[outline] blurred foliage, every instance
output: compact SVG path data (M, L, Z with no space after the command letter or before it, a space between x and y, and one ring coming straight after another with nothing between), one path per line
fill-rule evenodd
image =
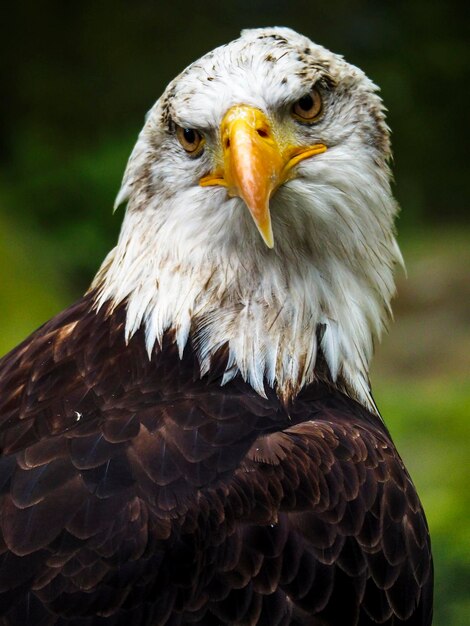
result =
M470 499L467 487L468 483L470 424L470 397L464 381L445 380L429 382L404 381L394 384L389 381L377 381L374 387L380 408L392 433L396 444L414 481L426 512L432 539L435 573L435 626L468 626L470 610L469 586L470 580Z
M153 0L83 0L76 2L57 0L21 0L3 5L0 33L0 86L0 184L6 194L2 210L41 232L74 287L84 289L99 260L115 239L119 221L112 218L110 209L129 151L142 124L144 115L174 75L203 53L237 36L242 27L279 24L293 27L360 66L381 87L393 131L398 199L405 208L402 228L421 227L429 222L460 221L468 210L463 200L470 190L470 178L467 174L467 104L464 87L469 81L469 61L464 2L460 11L457 2L334 0L324 3L294 0L288 3L275 0L206 1L196 10L190 0L176 0L164 3Z
M17 235L14 227L0 215L0 356L17 344L41 323L45 321L62 308L66 302L66 291L62 286L60 273L52 258L42 253L44 249L35 236L27 232Z
M465 21L466 3L418 0L331 0L327 3L297 0L207 1L197 5L186 0L164 3L148 0L82 0L78 2L59 0L23 0L2 5L0 40L0 355L82 292L118 235L120 216L112 216L112 205L126 161L147 111L172 77L204 52L237 36L242 27L288 25L360 66L381 88L394 138L396 194L404 210L399 225L408 263L409 281L400 280L396 323L379 351L372 375L376 398L422 497L430 522L436 561L436 625L464 626L470 614L470 501L468 493L469 395L464 381L470 350L468 296L468 202L469 194L466 85L469 81L468 35Z
M431 532L435 565L435 626L465 626L469 623L470 607L470 493L468 489L470 425L470 393L468 379L470 367L470 283L468 272L470 261L469 230L444 230L440 229L402 238L402 247L409 275L398 274L398 296L394 308L396 319L374 358L372 370L372 385L376 401L418 490L426 512Z

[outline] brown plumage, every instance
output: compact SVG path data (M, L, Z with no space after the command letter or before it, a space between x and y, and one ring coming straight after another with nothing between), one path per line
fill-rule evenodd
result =
M51 320L0 361L0 626L373 626L430 626L432 614L432 563L426 519L413 485L373 402L367 373L373 346L390 313L394 265L401 259L392 228L397 207L390 190L388 130L376 88L360 70L294 32L283 28L246 31L241 38L205 56L176 78L150 112L128 164L118 202L128 202L122 233L86 296Z
M138 331L127 346L123 340L124 305L109 316L104 308L96 315L89 295L49 322L0 362L1 468L2 495L1 506L2 553L0 565L1 623L6 625L185 624L429 624L432 570L427 525L412 483L381 420L327 384L311 384L285 409L273 392L264 400L238 376L225 386L219 386L227 355L221 353L210 374L200 380L197 361L189 345L181 361L169 336L148 361L142 332Z

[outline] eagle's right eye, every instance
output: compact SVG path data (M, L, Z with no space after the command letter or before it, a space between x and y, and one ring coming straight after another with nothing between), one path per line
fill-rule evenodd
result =
M192 156L196 156L202 149L204 142L202 135L195 129L185 128L178 126L176 128L176 134L179 141L182 146L187 153Z
M302 122L312 123L318 120L322 113L323 108L321 95L315 87L309 94L307 94L301 98L293 105L292 114L294 118Z

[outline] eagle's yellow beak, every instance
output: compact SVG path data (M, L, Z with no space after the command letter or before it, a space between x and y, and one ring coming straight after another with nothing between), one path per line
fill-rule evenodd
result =
M291 177L291 169L303 159L323 152L327 149L324 144L296 147L275 137L269 121L264 113L258 109L245 105L237 105L228 110L221 123L221 138L223 153L223 167L200 179L200 186L222 185L227 187L229 195L241 197L246 204L263 239L268 247L272 248L274 243L269 206L270 197L274 191Z

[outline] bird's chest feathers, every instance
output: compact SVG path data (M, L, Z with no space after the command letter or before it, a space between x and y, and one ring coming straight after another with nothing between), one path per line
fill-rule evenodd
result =
M254 267L237 267L235 263L223 265L208 262L184 266L181 262L135 263L123 268L129 261L125 256L119 260L115 257L108 271L101 289L101 300L127 301L126 340L130 339L140 327L144 325L147 349L149 356L168 330L174 331L181 357L189 340L198 356L202 376L210 370L212 357L222 346L228 346L229 356L223 384L239 373L260 395L264 395L266 385L276 388L279 396L286 399L296 395L302 387L316 379L320 374L318 365L320 357L323 369L321 376L327 375L332 381L346 381L352 395L365 403L369 403L367 369L372 347L371 331L365 314L364 289L360 288L346 266L317 267L313 264L291 271L280 263L266 264L262 271ZM124 286L118 275L123 271L128 278ZM349 289L353 297L349 300L344 289ZM133 275L132 266L140 268L138 274Z

